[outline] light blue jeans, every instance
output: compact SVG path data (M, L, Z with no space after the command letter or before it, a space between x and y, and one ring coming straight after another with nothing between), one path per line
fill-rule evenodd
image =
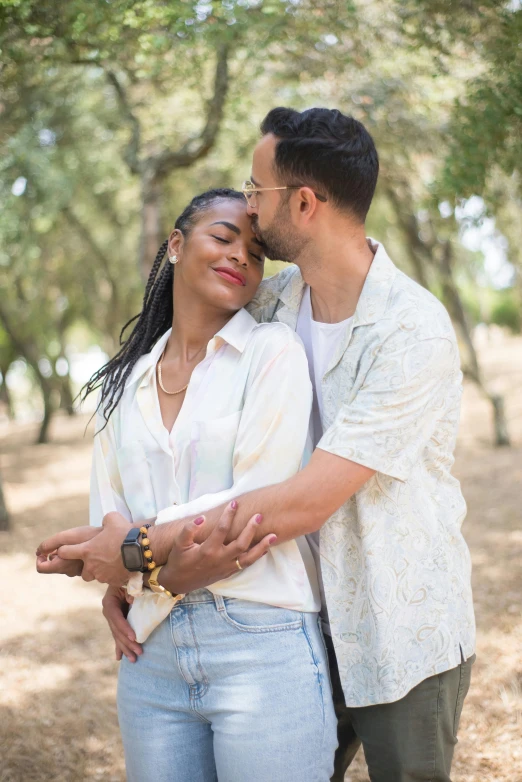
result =
M186 596L145 642L143 654L134 665L124 657L120 666L118 689L118 712L125 753L128 782L312 782L328 782L332 773L337 737L326 653L316 614L303 613L252 602L216 596L203 588Z

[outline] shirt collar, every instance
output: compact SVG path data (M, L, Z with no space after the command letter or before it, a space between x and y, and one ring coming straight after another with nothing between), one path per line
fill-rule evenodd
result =
M389 257L383 245L370 238L369 240L373 246L377 248L357 304L354 316L354 326L367 325L374 323L381 319L384 315L391 288L398 270Z
M353 326L368 325L376 322L383 316L393 281L397 272L397 267L392 262L382 244L369 237L369 241L376 251L357 304L353 322ZM277 312L277 319L287 323L295 329L299 310L305 288L305 283L299 269L297 269L281 292L279 298L284 306Z
M253 329L257 326L256 320L244 309L240 309L208 343L206 355L216 350L226 343L230 345L239 352L243 352ZM140 386L147 385L150 381L152 374L171 333L171 327L158 340L150 352L141 357L135 365L126 383L126 388L135 382L140 381Z
M255 320L245 309L241 309L235 314L215 336L209 343L207 350L207 355L210 350L219 348L223 343L227 343L239 352L243 352L250 336L257 324Z

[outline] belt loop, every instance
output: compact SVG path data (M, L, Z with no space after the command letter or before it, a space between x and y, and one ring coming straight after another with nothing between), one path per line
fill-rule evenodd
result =
M214 599L217 610L221 612L225 610L225 606L223 596L215 594L214 595Z

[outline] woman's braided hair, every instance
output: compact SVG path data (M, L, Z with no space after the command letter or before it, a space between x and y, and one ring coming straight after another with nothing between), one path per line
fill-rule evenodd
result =
M121 399L128 378L139 358L149 352L157 341L172 326L173 310L173 289L174 267L168 262L163 264L169 241L165 240L160 247L155 259L146 285L141 312L129 320L123 327L120 334L120 350L92 376L82 390L81 395L82 402L87 395L101 387L97 410L101 410L106 424ZM236 190L225 188L215 188L207 191L193 198L176 221L175 226L187 238L201 213L212 207L217 201L227 199L244 200L243 194ZM137 321L129 337L123 342L123 336L127 328Z

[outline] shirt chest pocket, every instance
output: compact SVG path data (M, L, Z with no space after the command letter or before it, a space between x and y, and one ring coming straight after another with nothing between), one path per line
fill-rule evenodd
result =
M153 487L150 475L150 468L144 446L140 441L133 441L117 450L116 457L125 501L131 513L134 522L143 521L155 516L157 511Z
M190 498L194 499L203 494L212 493L226 489L233 485L233 457L241 414L241 410L232 414L219 418L202 421L193 421L191 432L191 467Z

